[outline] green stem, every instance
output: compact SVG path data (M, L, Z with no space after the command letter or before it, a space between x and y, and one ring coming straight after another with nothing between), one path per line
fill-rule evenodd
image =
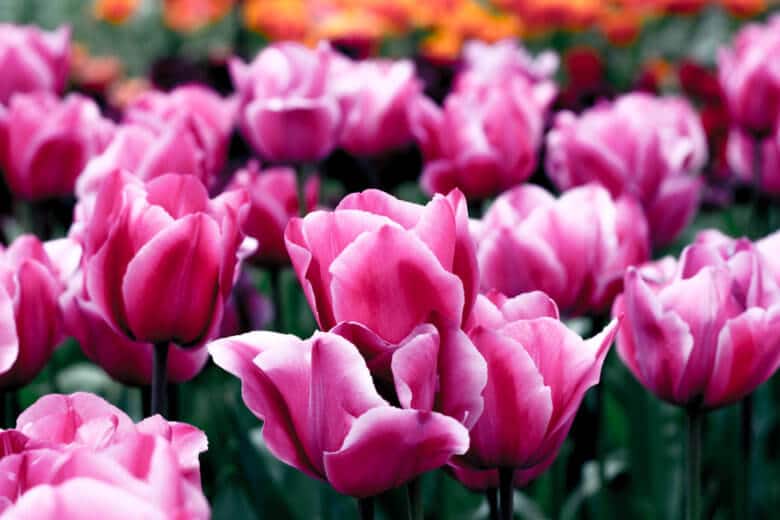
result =
M750 518L751 463L752 447L752 435L753 409L754 399L751 393L740 404L740 471L741 482L738 483L737 496L737 514L739 518Z
M18 392L15 390L8 390L0 392L0 406L2 409L0 414L0 418L2 421L2 428L7 429L14 428L16 424L16 418L19 414L19 409Z
M499 494L500 504L501 520L512 520L514 511L513 502L513 495L514 491L512 485L514 472L513 468L499 468Z
M374 501L373 497L368 497L366 498L358 499L358 504L359 516L360 520L374 520Z
M424 516L423 506L421 494L421 486L420 477L413 479L407 483L407 494L408 516L409 520L423 520Z
M281 268L277 266L273 266L268 269L271 288L274 314L273 323L274 330L277 332L284 332L283 307L280 275L281 273Z
M498 503L498 492L497 488L489 488L485 491L490 513L489 520L500 520L499 510Z
M704 416L704 412L697 408L692 408L687 411L687 457L686 506L686 520L699 520L701 517L701 448L702 426Z
M151 415L157 414L167 415L167 366L169 346L168 342L163 342L154 345L153 350L153 376L151 394Z

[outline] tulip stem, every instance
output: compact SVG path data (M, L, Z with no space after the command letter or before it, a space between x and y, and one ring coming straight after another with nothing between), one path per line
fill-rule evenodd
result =
M692 408L687 411L687 455L686 516L686 520L699 520L701 517L701 448L702 426L704 415L702 410L696 408Z
M742 518L750 518L751 463L752 447L753 399L753 396L751 393L741 401L740 408L740 459L741 480L737 492L737 517Z
M2 428L7 429L15 427L17 417L19 413L18 391L14 390L0 391L0 405L2 408L1 420L2 418Z
M167 342L154 344L153 351L153 376L151 394L151 415L158 414L167 415L167 366L169 346Z
M273 302L274 317L273 318L273 327L276 332L284 332L282 296L280 280L281 269L277 266L269 267L269 277L271 288L271 295Z
M421 486L420 477L413 479L407 483L408 515L409 520L423 520L423 504L421 494Z
M368 497L366 498L358 499L358 504L359 516L360 520L374 520L374 501L373 497Z
M498 492L497 488L488 488L486 491L486 497L488 504L490 513L489 520L500 520L499 510L498 503Z
M500 502L501 520L512 520L514 511L513 502L513 495L514 491L512 486L514 473L513 468L499 468L499 494Z

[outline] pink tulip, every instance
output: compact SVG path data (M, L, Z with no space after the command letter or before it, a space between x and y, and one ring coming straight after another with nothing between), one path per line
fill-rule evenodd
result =
M239 229L239 213L246 201L245 192L231 191L210 201L204 185L192 176L164 175L146 183L126 172L114 171L103 183L92 207L83 218L84 270L86 294L104 320L118 332L137 342L150 343L173 343L188 347L202 343L218 331L225 301L229 295L236 276L239 250L243 237Z
M219 340L210 344L209 349L216 363L241 379L243 400L252 412L264 421L263 436L270 451L281 460L311 476L326 480L340 493L361 498L373 496L400 485L425 472L444 465L453 455L464 453L468 447L468 430L456 420L436 412L416 409L410 406L395 408L379 395L364 360L354 345L342 337L328 333L316 333L310 340L302 341L292 336L266 332L253 333ZM413 403L417 396L412 388L407 399Z
M413 141L407 112L410 102L422 94L422 82L416 77L414 65L410 60L367 60L356 62L343 59L336 62L331 69L331 88L340 102L344 113L344 125L339 144L353 155L375 155L401 147Z
M535 167L538 148L541 142L547 112L554 94L547 83L533 83L522 75L506 76L499 82L473 85L453 92L446 98L443 109L422 96L409 105L412 132L424 155L425 165L421 182L424 190L429 193L445 193L457 187L469 198L481 199L497 194L528 179Z
M290 219L300 215L297 173L291 168L273 168L260 172L257 162L253 161L246 168L236 173L230 187L244 189L249 193L250 203L242 215L242 229L246 235L256 239L258 243L258 248L253 258L262 264L279 265L289 264L289 258L284 241L284 231ZM304 187L306 213L313 211L317 204L319 188L319 179L316 175L309 178Z
M101 117L99 109L94 102L77 94L72 94L61 100L49 93L40 92L35 94L18 94L11 99L7 108L0 106L0 162L10 189L14 195L29 200L36 200L73 194L76 180L90 158L102 152L114 133L114 124Z
M0 332L0 388L7 390L16 389L30 382L44 367L62 338L62 328L58 300L63 288L50 258L39 240L31 235L25 235L16 239L7 250L0 249L0 316L3 332Z
M536 290L546 292L567 315L606 311L621 288L623 273L628 266L645 262L649 257L649 242L647 228L641 207L630 198L622 197L614 202L605 189L594 184L566 191L558 200L541 188L531 185L522 185L500 196L488 210L477 231L478 242L477 253L480 267L482 290L494 289L510 296Z
M391 344L398 344L420 324L433 321L458 325L469 317L477 291L478 275L473 243L469 235L466 202L461 193L454 191L447 196L436 195L426 206L401 201L381 191L369 190L344 198L333 212L316 211L301 219L292 219L285 233L287 249L310 306L322 330L329 330L340 323L353 325Z
M511 468L523 470L514 477L519 484L536 476L552 463L569 430L586 391L599 381L601 368L619 323L615 320L597 336L584 341L559 321L555 304L542 293L528 293L509 299L495 292L488 297L480 295L474 314L475 320L468 334L487 362L488 380L484 393L484 411L470 432L471 443L468 453L455 461L470 472L457 471L469 486L478 487L493 483L493 474L474 473L474 470L496 470L500 468Z
M748 24L736 35L732 47L721 49L718 58L718 69L721 85L725 94L733 121L744 131L757 136L765 136L773 131L780 122L780 74L775 61L780 49L780 16L774 16L765 24Z
M241 103L239 119L242 132L252 146L264 159L274 162L311 162L325 157L336 145L342 122L342 115L338 102L328 87L329 72L334 53L327 44L321 43L315 51L296 43L286 42L272 45L266 48L248 65L237 59L230 61L230 73Z
M554 183L562 190L596 181L607 188L614 198L624 194L635 196L642 204L650 226L652 242L656 245L666 245L673 241L692 219L698 206L701 181L694 176L706 162L707 156L706 138L698 116L687 102L679 98L659 98L646 94L635 93L622 96L613 103L604 102L578 116L570 112L562 112L557 115L554 127L547 137L547 169Z
M209 507L201 491L198 455L208 447L205 435L198 429L183 423L168 422L156 415L135 425L125 413L92 394L77 393L70 395L50 395L42 398L20 415L16 429L3 432L4 457L0 461L0 510L4 510L2 518L72 519L98 516L116 518L209 518Z
M751 184L755 183L756 167L756 141L747 134L738 129L733 129L730 133L728 138L727 153L728 163L735 175L745 184ZM777 130L760 141L760 163L761 189L767 193L774 195L780 194L780 125L778 125Z
M14 93L24 93L40 91L59 93L64 89L67 79L69 64L70 29L63 27L51 32L43 31L36 27L7 24L0 24L0 68L3 72L0 82L0 104L7 104Z
M717 240L711 235L704 235L684 250L674 272L667 267L652 270L649 278L645 270L629 269L626 275L624 293L616 300L613 312L625 315L624 325L618 334L618 353L639 382L660 398L680 406L714 408L735 402L750 393L774 373L780 363L780 290L762 256L748 240Z

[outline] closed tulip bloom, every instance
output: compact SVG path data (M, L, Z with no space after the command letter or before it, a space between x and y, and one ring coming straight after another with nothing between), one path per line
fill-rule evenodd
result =
M265 159L272 162L311 162L325 157L336 145L342 123L342 116L338 101L328 88L328 79L333 53L328 45L322 42L315 51L297 43L286 42L272 45L264 49L249 65L236 58L230 62L230 73L241 103L239 120L242 133L256 151Z
M225 300L229 295L235 279L242 236L239 227L239 212L247 200L244 192L232 191L210 200L203 184L192 176L170 174L145 182L125 172L115 171L104 180L90 213L84 216L83 227L85 285L87 294L105 320L117 331L138 342L159 343L170 342L189 347L203 342L218 330Z
M0 303L0 317L4 331L0 335L0 388L7 390L16 389L30 382L44 367L62 338L62 325L58 302L63 286L42 243L33 235L24 235L16 239L5 251L0 246L0 293L5 293L12 304L12 314L8 312L8 299L4 304ZM0 302L6 299L0 294Z
M477 250L483 291L496 290L510 296L536 290L546 292L568 316L607 310L621 288L623 273L628 266L643 263L649 259L649 240L646 222L640 206L628 196L613 200L605 189L597 185L589 185L570 190L557 199L541 188L523 184L496 199L477 228Z
M252 412L264 421L263 436L268 448L277 458L311 476L328 481L338 492L360 498L373 496L398 486L425 472L444 465L453 455L464 453L468 447L468 431L460 422L439 413L391 406L377 391L366 363L354 345L336 334L316 333L311 339L303 341L293 336L267 332L254 332L245 335L222 339L210 344L209 348L215 363L241 379L243 400Z
M673 241L692 219L698 206L702 183L695 175L707 161L706 138L698 116L687 102L679 98L661 98L641 93L623 95L613 103L603 102L578 116L567 111L558 114L553 128L547 137L547 170L554 183L562 190L595 181L607 188L614 198L624 194L636 197L642 203L650 228L653 245L664 245Z
M332 67L332 88L342 107L344 115L344 124L339 143L345 149L354 155L374 155L400 148L413 140L408 115L408 105L422 93L422 82L416 77L414 65L410 60L366 60L357 62L341 59L338 66Z
M618 351L622 360L641 383L658 397L676 405L709 409L733 403L750 393L774 373L780 363L780 291L761 255L748 240L715 241L711 239L700 239L685 249L672 276L668 268L656 269L648 280L644 270L631 269L626 273L624 293L616 300L613 312L625 315L624 324L618 335ZM658 274L667 274L667 279L660 278Z
M11 192L18 197L30 200L37 200L73 194L76 180L90 158L102 152L114 134L114 124L102 117L96 104L89 99L74 93L61 100L49 93L31 94L20 94L13 97L7 107L0 106L0 164Z
M277 167L261 171L255 161L236 173L230 187L244 189L249 193L249 204L241 215L242 229L246 235L258 240L258 247L252 259L262 264L273 265L282 265L289 264L289 258L284 241L284 231L290 219L301 215L299 198L298 177L292 168ZM319 187L319 177L314 175L307 180L303 189L305 200L305 213L313 211L317 206Z
M732 129L728 138L727 152L728 164L738 179L745 184L751 184L755 181L756 157L755 146L760 146L760 186L763 191L769 194L776 195L780 194L780 123L776 130L762 139L758 143L746 133L738 129Z
M478 288L478 274L473 242L469 234L466 201L456 190L447 196L437 195L425 206L402 201L376 189L344 197L334 211L316 211L301 219L293 219L287 227L285 239L289 254L310 306L321 329L329 330L339 323L349 323L366 330L391 344L398 344L420 324L431 322L434 315L440 322L459 325L470 313Z
M776 58L780 50L780 16L774 16L764 24L751 23L747 25L738 33L733 42L732 47L721 49L718 56L718 66L720 81L727 100L733 121L744 131L757 136L764 136L773 131L778 122L780 111L780 71L776 65Z
M0 462L0 474L4 477L0 486L0 510L3 518L73 519L97 516L127 518L185 518L204 519L209 517L209 508L201 489L198 457L207 447L206 437L200 430L184 423L168 422L157 415L136 424L123 412L93 394L77 393L70 395L50 395L43 397L19 416L16 429L4 431L4 456ZM70 493L77 493L78 500L74 500Z
M60 93L64 89L67 79L69 65L70 29L63 27L51 32L44 31L36 27L7 24L0 24L0 69L3 73L0 83L0 104L6 104L15 93L43 92Z
M555 304L541 293L530 293L511 298L495 293L488 296L480 296L475 312L475 320L468 334L488 364L488 378L484 394L484 411L470 432L471 443L467 455L456 459L456 464L472 471L511 468L523 471L515 475L516 482L521 483L539 474L552 463L566 437L586 391L599 382L601 368L619 323L614 321L595 337L584 341L559 320ZM492 482L490 474L464 473L463 477L473 488Z

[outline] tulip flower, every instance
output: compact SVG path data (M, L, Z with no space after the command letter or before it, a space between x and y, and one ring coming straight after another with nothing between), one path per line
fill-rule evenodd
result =
M49 395L42 398L20 415L15 430L2 431L4 451L0 466L3 483L0 487L0 509L3 518L75 519L98 516L117 518L183 518L204 519L209 517L209 508L201 490L198 455L208 447L204 433L188 424L169 422L156 415L135 425L125 413L92 394L77 393L70 395Z
M99 109L94 102L77 94L71 94L61 101L50 93L41 92L33 94L19 94L14 96L7 107L0 106L0 165L3 169L8 186L14 195L29 200L35 200L72 195L78 177L90 158L102 152L114 133L114 124L101 117Z
M246 201L246 192L232 191L210 200L204 186L192 176L171 174L162 176L146 183L128 173L117 170L105 179L88 214L83 217L84 271L86 294L104 320L117 332L136 342L154 344L152 410L161 410L165 402L154 390L160 391L167 372L168 344L173 343L183 347L199 346L218 332L225 302L230 293L237 274L239 251L243 238L239 228L239 213Z
M366 363L354 345L340 336L329 333L316 333L311 339L303 341L293 336L267 332L253 332L240 336L221 339L210 344L209 349L215 362L221 367L241 379L244 402L254 414L264 421L263 436L268 448L277 458L313 477L326 480L340 493L364 499L396 487L429 470L442 466L454 455L464 453L468 447L468 431L461 423L440 413L405 406L401 408L390 405L377 391ZM412 403L418 398L425 399L425 394L417 394L412 387L408 396Z
M329 46L323 42L314 51L299 44L288 42L272 45L266 48L248 65L235 58L230 63L230 74L240 100L239 121L242 132L251 145L264 159L274 162L310 162L324 158L336 145L342 123L342 114L337 100L328 88L329 70L334 56Z
M595 337L584 341L559 321L556 304L539 291L508 298L499 293L480 295L473 314L468 334L488 364L488 378L484 394L484 411L471 430L469 452L454 461L456 475L471 487L502 487L502 494L511 493L511 483L523 484L536 477L552 463L568 433L585 392L599 381L601 368L618 326L615 320Z
M780 113L780 74L773 62L780 51L780 16L774 16L764 24L751 23L745 26L736 36L732 47L721 49L718 56L718 66L720 81L728 103L732 119L739 128L755 137L764 137L773 131L780 122L778 118Z
M624 194L635 196L640 201L646 214L654 246L669 244L678 236L693 217L698 205L701 182L694 176L707 161L706 138L699 119L689 104L679 98L658 98L647 94L635 93L622 96L615 103L604 102L578 116L565 110L556 116L554 129L547 135L547 169L553 182L562 190L591 182L597 182L607 188L614 198Z
M36 27L0 24L0 70L3 70L3 79L0 83L0 104L7 104L15 93L25 93L42 91L56 94L61 93L66 84L69 64L70 30L64 27L52 32L43 31Z
M62 338L62 326L58 300L63 288L51 259L38 239L31 235L24 235L16 239L5 251L0 246L0 316L2 331L0 335L0 388L7 391L17 389L32 381L44 367Z
M761 191L774 195L780 194L780 125L778 125L776 131L759 140L754 139L740 129L733 128L728 137L727 153L728 163L737 178L747 185L755 182L756 167L760 173L759 179Z
M258 247L253 259L259 263L274 266L289 264L289 258L284 241L284 231L290 219L301 215L300 208L297 174L293 169L280 167L260 171L257 162L251 161L248 166L235 174L230 187L236 189L245 189L249 195L249 204L241 216L242 230L248 236L258 240ZM305 213L313 211L317 204L319 188L319 177L311 176L306 182L303 189L305 200Z
M558 200L539 187L524 184L500 196L488 210L477 229L477 250L483 291L496 290L510 296L539 289L548 294L567 315L578 315L589 312L602 312L608 309L621 287L624 270L629 266L642 263L649 259L649 240L646 222L640 206L628 196L613 200L605 189L597 185L578 187L564 193Z
M315 211L304 218L291 220L285 233L287 249L310 306L321 329L329 330L338 324L346 324L361 330L364 336L373 336L379 341L397 345L419 325L436 320L445 324L459 324L468 318L478 289L478 274L473 243L469 235L466 202L461 193L455 190L446 196L438 195L425 206L401 201L381 191L369 190L344 197L333 212Z

